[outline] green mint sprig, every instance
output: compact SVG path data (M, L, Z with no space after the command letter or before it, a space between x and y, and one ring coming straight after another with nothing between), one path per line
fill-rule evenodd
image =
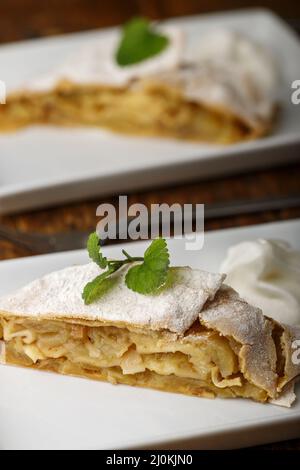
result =
M134 291L145 295L154 293L165 284L167 280L170 262L169 254L167 244L165 239L160 238L153 240L145 252L143 257L131 257L124 249L122 252L126 258L122 260L112 260L103 256L100 245L100 240L97 233L92 233L89 238L87 245L89 256L101 269L106 270L86 285L82 293L82 297L86 305L93 303L101 297L105 291L105 285L110 279L113 274L125 265L139 262L141 264L136 264L127 271L125 278L125 282L128 288Z
M87 247L89 255L89 256L100 268L104 269L107 267L108 263L107 258L102 255L100 248L100 240L96 232L95 232L90 235L87 243Z
M156 31L150 21L141 17L134 18L124 25L120 43L117 49L115 58L118 64L123 67L139 63L163 52L169 44L169 40L168 37L161 34Z

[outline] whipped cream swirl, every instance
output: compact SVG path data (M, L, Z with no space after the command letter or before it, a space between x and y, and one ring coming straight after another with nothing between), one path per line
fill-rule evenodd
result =
M225 283L232 287L246 300L250 303L262 309L264 314L280 322L291 325L300 324L300 252L293 249L287 242L274 240L259 239L254 241L248 241L240 243L230 248L226 257L221 266L221 271L227 274Z

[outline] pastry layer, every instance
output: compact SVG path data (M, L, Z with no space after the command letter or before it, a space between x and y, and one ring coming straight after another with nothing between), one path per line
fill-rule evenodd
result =
M52 273L34 281L16 292L0 298L0 312L8 312L16 316L34 317L46 319L73 319L75 323L80 319L98 323L114 323L118 326L133 325L158 330L167 330L181 335L194 323L207 300L212 299L220 288L224 279L224 275L185 267L170 268L167 285L157 294L147 296L139 294L127 288L125 281L126 274L129 268L124 267L112 275L108 284L104 286L103 295L96 301L89 305L85 305L82 298L82 293L85 285L99 275L99 268L94 262L85 265L74 266Z
M250 397L258 401L282 400L287 389L300 374L300 366L293 361L293 344L300 336L299 328L282 325L264 316L261 310L252 306L239 297L235 291L222 283L223 275L181 267L171 268L167 285L154 295L145 296L128 289L124 281L128 267L114 274L99 300L89 305L85 305L81 296L84 286L100 272L96 264L91 263L83 266L74 266L48 275L31 283L14 293L0 298L0 338L3 337L6 345L5 362L41 369L54 370L61 373L168 390L203 396L227 396ZM284 399L287 406L293 402L295 396L291 394Z
M239 359L228 339L211 330L204 327L197 321L183 337L166 331L145 331L135 327L122 328L106 325L94 327L89 326L88 322L72 323L57 321L2 317L1 321L3 338L5 342L5 363L18 365L57 372L63 374L79 376L106 381L153 388L168 391L212 398L216 396L225 397L247 397L263 402L268 399L268 393L248 381L240 371Z
M6 104L0 107L0 131L5 132L35 124L46 124L64 126L97 126L121 133L145 136L156 136L207 142L227 144L253 138L265 133L268 130L264 127L254 129L228 110L210 107L202 103L187 99L179 90L174 87L152 82L144 86L134 87L77 86L67 82L61 82L54 90L43 93L21 93L9 97Z

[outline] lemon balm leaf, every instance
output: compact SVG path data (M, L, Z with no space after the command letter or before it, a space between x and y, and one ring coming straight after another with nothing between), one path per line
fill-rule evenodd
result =
M167 36L161 34L154 29L149 20L141 17L137 17L125 24L123 28L121 40L118 48L116 52L116 62L122 67L128 66L139 63L163 52L169 44L169 40Z
M121 260L109 259L103 256L101 252L100 239L95 232L90 235L87 245L89 256L99 267L105 270L85 286L82 293L82 298L87 306L96 301L113 287L117 279L113 274L126 265L134 264L127 272L125 279L127 287L136 292L143 294L152 294L165 284L167 280L170 261L166 240L164 239L158 239L154 240L145 252L143 257L134 257L130 255L124 250L122 251L125 258ZM137 262L141 264L136 265Z
M111 282L110 276L119 268L115 265L111 265L105 272L98 276L92 281L87 284L83 290L82 297L86 305L90 305L92 303L96 301L101 297L109 290L109 285L106 283Z
M96 263L100 268L105 269L107 266L107 258L102 255L101 250L100 243L100 239L97 234L96 232L95 232L90 235L87 243L87 247L89 255L92 261Z
M144 260L142 264L131 267L127 273L125 280L127 287L136 292L143 294L150 294L156 291L166 283L170 261L166 240L160 238L153 241L144 254Z

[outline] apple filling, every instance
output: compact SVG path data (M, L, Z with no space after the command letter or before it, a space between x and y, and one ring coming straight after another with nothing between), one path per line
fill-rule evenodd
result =
M80 376L117 383L122 383L199 396L210 397L220 396L225 397L249 397L259 401L266 401L268 397L267 392L248 382L240 371L238 356L239 345L214 331L203 327L197 322L181 337L167 331L155 331L142 329L135 327L119 327L103 324L90 326L88 322L72 323L66 321L48 320L37 320L22 318L4 318L0 320L0 333L5 343L5 361L12 364L48 370L70 375Z
M140 89L99 87L92 86L78 87L65 83L53 91L46 93L21 94L9 97L6 104L0 107L0 131L4 132L33 124L46 124L64 126L77 126L81 125L103 127L118 132L137 135L171 137L182 139L224 143L230 143L251 138L251 130L239 120L230 114L211 110L199 104L185 100L181 94L174 89L158 85L144 87Z

